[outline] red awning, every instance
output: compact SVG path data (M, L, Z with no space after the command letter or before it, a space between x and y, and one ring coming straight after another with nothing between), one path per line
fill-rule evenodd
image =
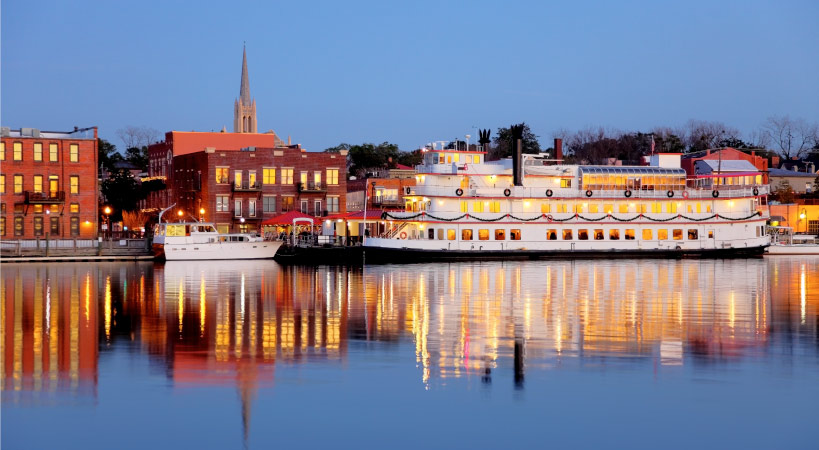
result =
M289 211L289 212L276 216L270 218L262 221L261 225L292 225L295 219L301 219L301 221L309 219L310 221L315 222L316 220L314 217L297 211Z

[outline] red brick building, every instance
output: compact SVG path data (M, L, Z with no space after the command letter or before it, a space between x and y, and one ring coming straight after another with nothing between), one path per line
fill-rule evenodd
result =
M58 238L93 238L97 236L99 190L98 181L98 152L97 127L92 127L66 132L46 132L31 128L12 130L4 127L0 133L0 164L2 168L0 175L0 193L2 200L2 212L0 220L0 234L4 238L30 239L43 237Z
M761 156L756 155L756 151L751 151L749 154L733 148L728 147L719 149L701 151L682 155L681 160L681 167L685 170L689 177L695 176L695 166L697 161L704 160L742 160L747 161L763 173L763 183L768 183L768 160Z
M173 172L169 174L168 189L175 197L171 204L175 202L189 220L191 216L198 218L203 209L202 219L216 224L220 231L258 231L263 220L291 210L296 210L315 216L322 216L346 211L346 153L308 152L297 146L259 148L253 147L240 151L211 149L175 156L172 162Z

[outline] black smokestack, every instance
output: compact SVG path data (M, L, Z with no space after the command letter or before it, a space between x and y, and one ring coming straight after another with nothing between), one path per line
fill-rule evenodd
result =
M479 130L479 143L481 147L481 151L488 152L488 146L490 142L490 130L488 129L482 129L484 130Z
M522 142L524 130L524 124L518 124L510 126L510 132L512 140L511 144L513 163L513 181L515 186L522 186L523 177L522 156Z

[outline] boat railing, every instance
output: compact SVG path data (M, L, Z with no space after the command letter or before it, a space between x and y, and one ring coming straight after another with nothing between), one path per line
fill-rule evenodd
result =
M683 188L679 186L667 189L630 189L607 187L596 189L548 187L550 186L532 187L508 186L459 188L455 186L432 186L416 187L416 195L431 196L460 197L465 200L472 198L508 198L512 200L519 199L570 199L593 200L598 198L649 199L666 199L670 198L683 199L705 199L750 197L770 194L770 187L766 185L750 185L746 186L726 185L719 185L714 187L704 188Z

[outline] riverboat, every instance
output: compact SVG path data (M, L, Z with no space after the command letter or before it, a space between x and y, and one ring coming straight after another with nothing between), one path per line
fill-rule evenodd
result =
M178 223L160 223L154 226L153 250L156 257L168 260L227 260L250 259L269 259L274 257L282 242L278 241L266 240L262 237L246 233L226 234L218 232L214 224L201 222L180 222Z
M765 232L767 214L765 207L769 186L763 183L762 173L754 170L717 171L713 174L687 178L679 153L653 155L645 166L614 166L566 165L543 154L527 154L496 161L485 161L486 151L426 149L423 160L416 168L416 186L404 189L405 210L383 212L379 230L364 239L366 259L404 260L409 259L479 259L596 256L739 256L763 254L771 241Z

